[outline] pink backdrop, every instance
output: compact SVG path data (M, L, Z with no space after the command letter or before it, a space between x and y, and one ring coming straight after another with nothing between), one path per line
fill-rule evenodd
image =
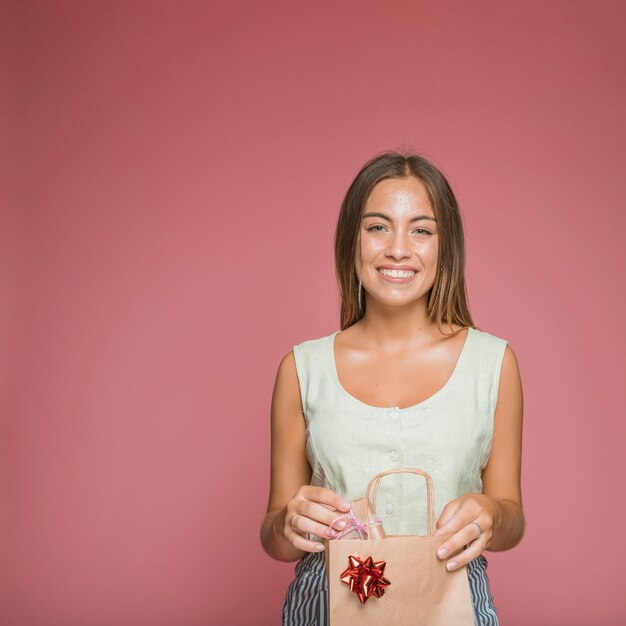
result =
M14 1L1 3L2 53L2 224L0 230L1 341L0 436L0 623L4 626L167 626L278 624L282 599L294 566L271 561L257 541L269 489L269 403L278 361L296 343L338 330L338 299L333 272L332 235L341 198L362 162L383 149L411 148L431 158L447 173L462 206L467 236L470 303L477 325L509 340L520 362L525 395L523 486L528 533L516 550L489 556L492 588L504 626L623 624L624 500L625 368L624 297L625 36L626 4L620 1L430 2L100 2Z

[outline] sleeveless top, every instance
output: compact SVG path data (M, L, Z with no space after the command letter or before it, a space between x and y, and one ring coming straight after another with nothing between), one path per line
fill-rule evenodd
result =
M424 401L406 408L392 407L384 408L371 406L360 401L345 390L339 381L334 355L334 339L340 330L322 338L305 341L293 347L302 403L306 424L306 451L312 470L311 484L328 488L350 501L363 497L369 480L377 473L393 468L418 467L432 475L435 491L435 520L448 502L462 495L482 492L481 473L489 458L492 442L494 413L497 400L501 366L507 341L483 331L470 327L453 372L444 386ZM427 534L425 484L420 476L399 474L385 477L380 483L376 512L387 534Z

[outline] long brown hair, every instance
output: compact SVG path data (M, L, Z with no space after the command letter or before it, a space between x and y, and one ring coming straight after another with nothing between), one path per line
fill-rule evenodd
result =
M474 326L468 307L464 270L465 262L465 248L462 222L458 204L450 186L442 172L426 159L418 155L387 151L376 156L365 164L351 184L342 203L335 233L335 257L336 275L341 297L341 331L347 328L363 317L365 310L365 301L359 309L359 286L355 268L355 261L358 238L361 226L363 209L368 198L375 185L385 179L415 177L424 184L437 221L439 238L438 269L433 286L429 293L427 309L430 321L436 323L441 333L442 324L454 324L463 327Z

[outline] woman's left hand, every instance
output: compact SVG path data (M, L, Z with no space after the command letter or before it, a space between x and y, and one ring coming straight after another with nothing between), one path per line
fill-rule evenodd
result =
M483 494L471 493L460 497L448 503L443 510L437 524L436 535L455 533L437 548L437 556L442 560L448 559L445 567L450 571L460 568L479 556L489 546L499 515L499 508L495 500ZM461 549L460 553L454 554ZM467 549L462 550L465 545Z

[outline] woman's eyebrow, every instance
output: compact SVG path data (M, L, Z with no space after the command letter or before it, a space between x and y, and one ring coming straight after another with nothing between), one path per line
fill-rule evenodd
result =
M390 222L392 221L390 217L384 213L376 212L368 212L363 215L363 220L367 217L378 217L386 220ZM408 221L412 222L426 219L428 220L437 221L434 217L427 215L421 215L413 217Z

